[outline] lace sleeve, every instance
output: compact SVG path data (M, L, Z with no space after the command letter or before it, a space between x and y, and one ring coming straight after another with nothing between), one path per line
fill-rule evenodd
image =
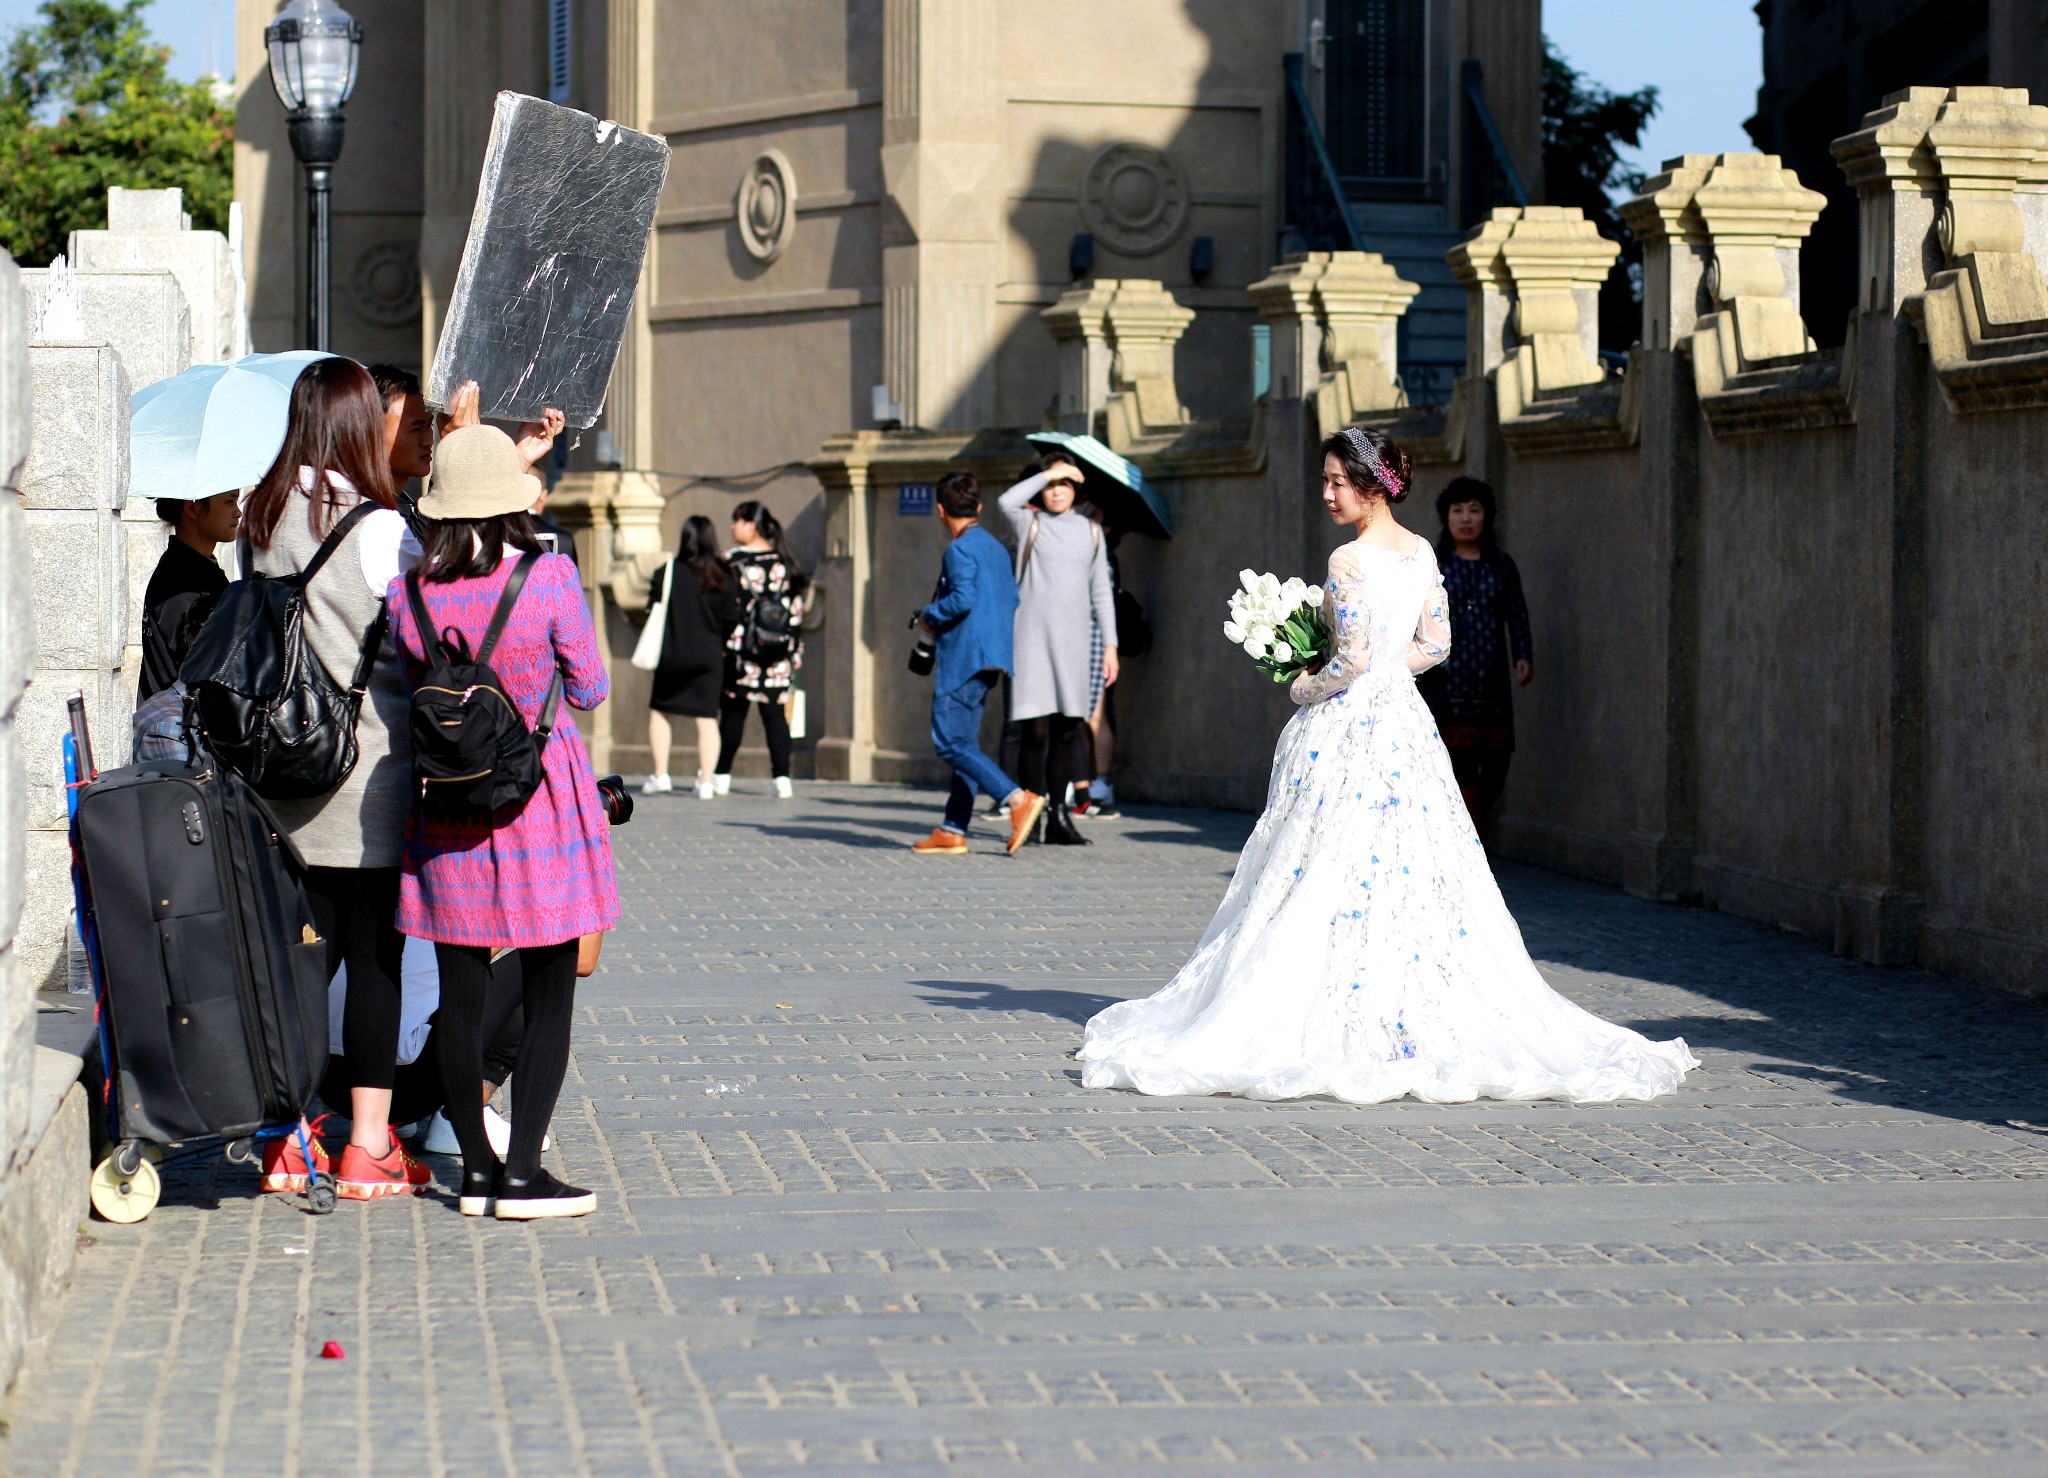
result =
M1418 675L1446 660L1452 642L1452 633L1448 615L1447 593L1439 572L1425 598L1414 638L1409 642L1406 661L1411 674Z
M1351 686L1365 671L1370 659L1370 617L1364 605L1362 573L1353 554L1344 548L1331 556L1325 610L1334 624L1331 655L1319 671L1302 673L1294 679L1290 691L1293 701L1301 705L1321 702Z

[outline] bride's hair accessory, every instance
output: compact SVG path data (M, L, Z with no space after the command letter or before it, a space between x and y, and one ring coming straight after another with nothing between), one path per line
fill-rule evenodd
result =
M1391 500L1399 501L1405 494L1405 485L1398 472L1390 468L1373 442L1361 428L1349 425L1339 433L1340 437L1365 465Z

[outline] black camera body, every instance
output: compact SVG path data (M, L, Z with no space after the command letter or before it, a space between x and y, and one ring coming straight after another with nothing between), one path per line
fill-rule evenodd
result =
M908 660L908 668L911 673L921 677L930 675L935 668L936 648L935 637L919 629L923 612L913 612L909 625L911 629L919 632Z
M610 826L624 825L632 818L635 804L633 796L620 775L610 775L596 780L595 785Z

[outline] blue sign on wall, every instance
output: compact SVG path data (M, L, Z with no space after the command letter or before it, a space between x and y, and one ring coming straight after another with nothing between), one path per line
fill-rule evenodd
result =
M934 485L926 483L898 485L898 507L899 517L930 516L934 508Z

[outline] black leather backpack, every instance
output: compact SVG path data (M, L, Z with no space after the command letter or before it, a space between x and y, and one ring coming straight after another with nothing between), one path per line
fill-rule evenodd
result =
M308 642L304 628L305 590L348 535L376 506L365 501L342 518L322 542L313 558L296 575L275 577L247 571L246 548L243 577L229 585L193 641L179 673L188 693L187 720L197 739L220 764L245 778L257 794L269 800L307 799L331 793L345 781L358 761L357 724L364 693L386 630L386 613L381 609L364 637L357 666L347 689L337 687Z
M544 748L550 737L562 694L562 675L556 669L537 729L530 731L489 662L536 557L523 557L510 573L482 642L472 654L465 634L454 628L438 633L422 593L419 571L406 575L407 597L430 664L415 688L411 702L410 732L414 772L424 811L439 817L481 819L508 808L521 809L540 785Z

